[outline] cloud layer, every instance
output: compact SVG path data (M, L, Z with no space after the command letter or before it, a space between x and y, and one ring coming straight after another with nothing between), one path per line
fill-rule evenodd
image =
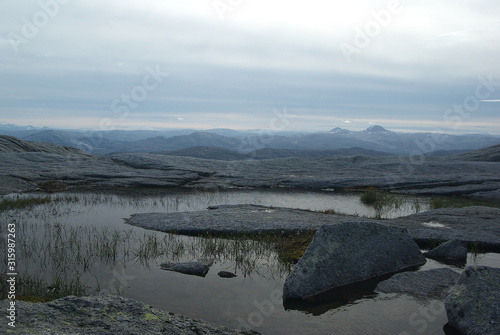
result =
M496 1L355 1L351 2L314 0L306 2L247 0L233 1L157 0L137 1L53 0L29 1L1 1L0 28L0 121L74 128L127 127L268 128L274 109L286 108L290 117L289 129L327 130L337 126L366 128L370 122L400 129L445 129L458 132L499 132L498 102L480 102L466 110L454 109L454 105L463 105L471 95L479 100L497 100L500 96L500 70L497 59L500 52L500 3ZM147 78L149 67L168 74L155 88ZM484 81L490 82L477 98L476 91ZM121 102L119 111L113 104L117 99Z

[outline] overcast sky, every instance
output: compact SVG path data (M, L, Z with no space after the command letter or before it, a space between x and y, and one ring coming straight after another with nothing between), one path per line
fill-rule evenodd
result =
M500 83L500 0L403 0L399 1L275 0L46 0L0 0L0 121L14 124L71 128L113 129L176 128L261 128L320 131L334 128L363 129L374 123L393 130L500 133L500 101Z

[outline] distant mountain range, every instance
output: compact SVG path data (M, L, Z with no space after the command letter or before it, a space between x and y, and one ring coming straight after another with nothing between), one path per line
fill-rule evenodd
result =
M426 133L401 133L388 130L381 126L375 125L361 131L352 131L340 128L335 128L328 132L316 132L312 133L292 132L239 131L230 129L215 129L207 131L198 131L190 129L178 129L157 131L143 130L84 131L66 130L51 130L46 128L22 127L0 123L0 134L10 135L29 141L43 142L74 147L95 154L107 154L121 152L150 152L188 156L229 160L240 159L262 159L284 157L317 157L330 154L340 155L381 155L385 154L398 155L427 154L435 156L451 155L500 144L500 136L481 134L453 135Z

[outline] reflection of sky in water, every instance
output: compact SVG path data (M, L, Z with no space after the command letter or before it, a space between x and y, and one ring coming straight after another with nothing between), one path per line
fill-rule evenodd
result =
M94 283L98 280L102 291L115 293L147 303L157 308L182 314L235 328L243 324L251 324L255 330L268 334L397 334L401 332L416 333L421 327L414 328L408 321L413 314L413 320L426 320L418 312L430 305L408 297L383 294L363 298L334 309L323 309L320 315L294 310L285 310L281 302L275 303L271 297L277 292L279 297L287 274L286 267L278 262L277 254L265 245L251 241L236 243L220 240L226 243L226 253L211 253L206 251L214 240L193 237L179 236L150 231L124 224L123 219L134 213L158 211L167 212L202 210L211 205L252 203L258 205L307 209L320 211L330 209L342 213L374 216L374 210L360 203L358 194L339 195L326 192L270 191L173 192L159 196L131 197L114 195L78 194L80 201L73 204L43 205L21 213L0 213L1 220L16 218L19 226L24 225L33 229L23 233L25 238L42 239L44 224L53 225L56 221L66 227L95 226L100 230L127 232L131 249L137 248L137 240L145 236L155 236L160 240L165 239L166 250L163 255L141 263L131 257L121 257L112 262L93 264L91 273L79 274L86 283ZM172 261L191 261L210 257L216 261L205 278L164 271L159 268L160 263ZM423 334L439 334L447 320L444 311L436 315L434 322L426 321L426 328ZM481 264L500 267L499 254L486 254L474 259L469 256L469 264ZM24 258L25 268L50 274L50 267L38 268L35 256ZM222 270L236 272L238 277L231 279L218 278L217 273ZM413 197L403 204L405 215L412 213ZM429 259L423 268L427 269L444 266ZM181 243L184 247L179 253L176 247ZM75 265L75 275L80 272Z
M428 199L420 197L401 196L401 202L397 208L392 207L383 209L381 213L377 213L372 207L364 205L359 199L360 193L347 193L339 194L331 192L313 192L289 190L251 190L217 191L195 191L178 190L157 196L140 197L136 195L127 196L107 195L88 195L74 194L81 198L87 199L88 205L78 203L65 210L73 213L65 218L72 223L85 224L94 217L95 221L114 221L116 217L126 218L135 213L146 212L175 212L205 210L209 206L228 204L232 205L241 204L250 204L268 206L293 208L317 211L333 210L338 214L356 215L367 217L393 218L408 215L428 209ZM74 216L74 212L86 212L86 216Z

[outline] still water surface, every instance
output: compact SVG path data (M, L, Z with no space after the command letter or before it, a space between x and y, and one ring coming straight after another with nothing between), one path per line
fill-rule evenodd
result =
M337 194L330 192L270 191L234 191L214 192L174 191L160 195L66 194L61 196L74 196L78 200L38 206L30 210L0 212L0 219L8 221L15 219L23 236L26 251L20 256L21 272L40 273L48 280L62 270L79 277L95 293L115 293L150 304L156 308L182 314L235 328L250 328L265 334L443 334L443 327L447 321L443 303L435 301L422 301L406 296L376 293L370 290L341 303L310 306L304 310L285 308L280 298L284 282L290 266L279 261L277 253L267 244L254 241L237 241L181 236L145 230L125 224L122 219L139 212L170 212L204 210L209 206L224 204L249 204L306 209L321 211L333 209L338 213L366 216L396 217L427 209L427 200L423 198L406 198L396 207L380 213L360 203L359 194ZM169 262L207 260L215 261L206 277L189 276L160 269L159 264ZM108 259L91 254L105 242L95 241L113 234L117 236L118 256ZM57 267L53 244L57 244L69 254L81 253L90 259L86 265L82 265L82 258L74 258ZM469 256L469 264L481 264L500 267L499 254L485 254L475 258ZM159 245L158 252L141 257L140 247ZM231 279L220 278L217 274L221 270L234 272L239 276ZM429 259L421 270L444 266ZM450 267L459 273L463 269ZM71 237L73 242L64 244Z

